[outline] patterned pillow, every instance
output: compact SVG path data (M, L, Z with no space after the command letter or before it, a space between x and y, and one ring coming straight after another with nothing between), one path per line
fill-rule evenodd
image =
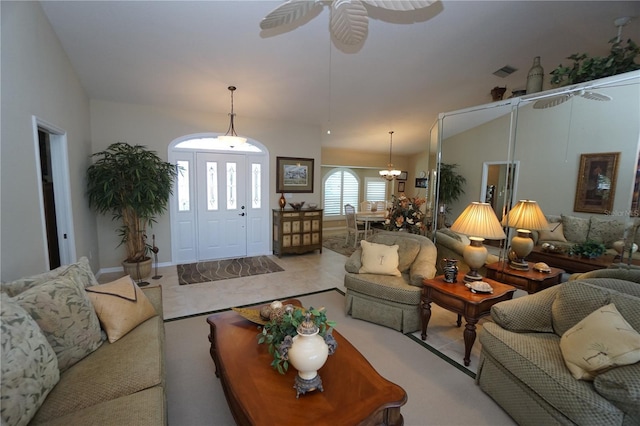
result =
M36 321L54 350L58 358L58 365L62 372L98 348L102 343L102 338L99 320L82 284L68 277L61 276L51 281L46 282L23 292L14 298Z
M92 302L101 323L107 333L110 343L115 342L143 322L157 314L153 306L144 293L133 281L128 275L113 282L87 288L88 295Z
M565 363L575 379L593 380L597 374L604 372L618 366L634 364L640 360L640 335L625 319L616 308L615 304L611 303L596 310L562 335L560 342L560 347Z
M388 245L372 243L363 240L361 241L362 253L362 266L359 271L360 274L368 273L373 274L398 276L402 275L398 269L399 261L398 250L399 246L397 245L388 246Z
M14 297L27 290L41 284L52 280L60 276L68 276L81 283L86 287L99 284L98 283L91 269L88 259L83 256L76 263L69 265L64 265L50 271L24 278L12 282L0 283L0 289L10 296Z
M573 216L562 215L563 233L567 241L574 243L582 243L586 241L589 232L590 220L589 218L585 218Z
M594 216L592 216L589 230L588 239L603 244L608 248L612 247L613 242L623 239L626 225L623 221L601 218Z
M59 379L58 361L55 353L33 318L19 305L8 297L0 297L1 370L0 391L0 415L2 425L25 425L31 420L51 390L55 386Z

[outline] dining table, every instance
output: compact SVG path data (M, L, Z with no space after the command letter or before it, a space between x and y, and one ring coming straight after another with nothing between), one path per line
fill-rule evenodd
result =
M370 212L356 213L356 220L364 223L364 235L363 239L366 239L369 231L371 230L371 223L380 223L386 221L386 211L377 213L375 212Z

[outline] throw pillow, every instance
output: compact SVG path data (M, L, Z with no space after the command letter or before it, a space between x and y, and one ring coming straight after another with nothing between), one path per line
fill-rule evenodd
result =
M93 307L84 289L83 285L67 277L60 276L52 281L46 282L21 293L14 298L36 321L58 357L58 366L62 372L97 349L102 343L100 324Z
M586 241L589 232L590 222L590 218L585 218L573 216L562 215L563 232L566 239L573 243L582 243Z
M612 219L608 217L606 218L602 218L592 215L589 230L588 239L603 244L607 247L610 248L614 242L623 239L625 232L626 223L622 220Z
M13 298L22 292L41 284L55 279L60 276L68 276L75 280L83 283L84 287L98 284L98 283L91 269L88 259L83 256L74 264L60 266L56 269L39 274L23 278L10 282L4 282L0 284L0 289Z
M143 322L157 314L153 306L144 293L128 275L113 282L87 288L88 293L99 319L107 334L110 344L115 342Z
M640 360L640 334L632 328L613 303L602 307L596 310L562 335L560 342L560 346L564 360L571 373L576 379L593 380L597 375L617 366L634 364Z
M58 360L54 351L43 334L35 320L17 303L8 297L0 297L1 372L0 389L0 415L2 425L25 425L31 420L51 390L59 380Z
M554 241L567 242L563 232L563 227L562 223L549 223L547 229L540 230L538 231L539 235L538 240L541 241Z
M401 274L398 269L399 261L398 250L399 246L395 245L389 246L382 244L371 243L363 240L361 241L362 253L362 266L359 271L359 273L367 273L385 275L400 276Z

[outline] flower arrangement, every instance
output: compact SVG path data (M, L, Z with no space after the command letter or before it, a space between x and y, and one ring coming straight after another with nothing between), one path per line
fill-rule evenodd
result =
M336 323L327 319L325 309L315 309L311 307L307 310L296 307L290 304L284 305L279 301L275 301L261 311L260 315L270 317L269 321L263 326L261 331L257 336L259 344L267 343L269 352L273 356L273 360L270 365L281 374L285 374L288 369L289 363L286 351L281 351L280 346L287 337L292 338L297 335L297 328L305 319L307 313L311 313L311 319L318 328L320 336L324 338L327 343L334 342L331 332Z
M407 231L416 234L422 233L426 227L424 221L425 214L419 208L427 201L423 198L407 198L403 192L399 197L392 195L392 204L388 218L385 221L385 229L393 231Z

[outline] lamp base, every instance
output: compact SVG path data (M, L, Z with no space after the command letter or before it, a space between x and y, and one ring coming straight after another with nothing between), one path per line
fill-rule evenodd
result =
M466 283L482 281L484 277L481 275L475 270L471 270L463 277L463 282Z
M525 271L529 270L529 266L527 261L523 259L515 259L509 261L509 266L513 269Z

